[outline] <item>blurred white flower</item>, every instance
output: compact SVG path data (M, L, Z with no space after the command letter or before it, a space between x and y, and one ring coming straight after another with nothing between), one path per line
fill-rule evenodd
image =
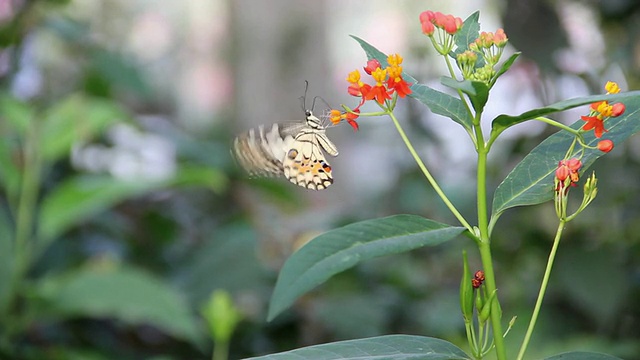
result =
M107 134L107 139L112 144L111 148L101 144L78 145L73 148L71 159L72 164L75 168L94 173L108 173L116 178L124 180L163 180L173 177L176 171L176 151L174 146L170 141L155 134L143 133L129 125L119 124L111 128Z

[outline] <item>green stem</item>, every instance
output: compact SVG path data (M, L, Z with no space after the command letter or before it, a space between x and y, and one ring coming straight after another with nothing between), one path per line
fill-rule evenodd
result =
M228 358L228 354L229 342L227 341L216 341L214 345L213 353L212 356L212 360L227 360Z
M532 120L535 120L540 121L559 128L575 135L578 136L580 135L580 131L574 129L568 126L551 119L544 117L537 117Z
M413 147L394 114L390 110L388 114L392 119L397 130L408 149L421 170L433 188L445 204L462 225L472 233L473 233L473 228L460 213L451 202L430 173Z
M489 149L485 147L482 131L479 124L475 126L478 143L477 186L478 227L480 232L480 237L479 248L483 269L485 273L485 283L487 294L493 294L497 289L490 245L490 236L489 238L486 182L487 154ZM501 311L498 296L491 303L491 309L490 316L497 359L500 360L506 360L506 349L504 344L503 333L501 323Z
M522 360L523 358L535 327L536 323L544 297L550 276L553 264L557 251L561 237L562 232L565 226L566 222L565 220L561 220L558 226L552 248L548 260L538 296L530 322L524 339L518 355L517 360Z

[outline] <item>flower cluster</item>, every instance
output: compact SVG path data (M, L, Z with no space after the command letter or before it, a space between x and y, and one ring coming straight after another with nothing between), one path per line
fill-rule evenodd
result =
M579 180L579 175L578 171L582 166L582 162L576 158L572 158L567 160L562 160L560 161L556 170L556 178L558 181L556 191L564 190L568 189L568 186L578 186L576 184Z
M422 31L425 35L429 36L435 48L440 54L445 55L449 54L455 44L454 35L461 29L463 22L461 18L443 14L439 12L425 11L420 14L419 19L422 27Z
M581 129L587 131L594 130L594 134L596 138L601 138L605 132L608 132L604 126L605 121L611 117L616 117L622 115L626 109L623 103L610 104L606 101L591 103L589 115L581 116L581 119L586 122ZM598 149L604 152L608 152L612 150L614 145L611 140L603 140L598 143ZM618 93L620 89L617 83L609 81L605 86L608 95Z
M360 71L357 69L349 73L346 80L349 83L348 92L351 96L360 97L360 102L357 107L344 114L338 110L331 110L330 119L335 125L343 120L347 121L355 130L359 129L356 120L360 112L360 108L366 101L375 100L381 107L392 108L395 103L397 96L404 98L411 93L410 84L404 80L402 74L403 70L401 64L403 59L399 54L388 55L387 62L389 66L383 67L379 61L375 59L369 60L364 68L365 73L371 76L376 84L372 85L362 82Z
M498 63L502 55L508 39L503 29L498 29L495 33L489 32L482 32L478 38L469 45L469 50L461 53L455 58L462 72L465 79L480 81L488 83L492 80L496 73L494 68ZM484 66L476 69L477 59L480 54L484 62Z

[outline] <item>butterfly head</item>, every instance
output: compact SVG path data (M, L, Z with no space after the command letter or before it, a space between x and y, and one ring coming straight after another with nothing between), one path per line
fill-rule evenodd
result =
M315 116L311 110L305 110L306 124L313 129L320 130L325 128L323 121L319 118Z

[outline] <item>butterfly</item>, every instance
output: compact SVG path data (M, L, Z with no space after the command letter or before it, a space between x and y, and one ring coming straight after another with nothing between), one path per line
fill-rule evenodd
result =
M325 189L333 183L332 168L325 158L324 151L334 157L338 155L338 150L325 133L326 129L321 119L317 117L309 110L305 110L305 122L279 123L273 124L270 128L261 126L235 138L233 144L233 151L238 162L253 177L278 176L282 175L292 183L308 189L319 190Z

